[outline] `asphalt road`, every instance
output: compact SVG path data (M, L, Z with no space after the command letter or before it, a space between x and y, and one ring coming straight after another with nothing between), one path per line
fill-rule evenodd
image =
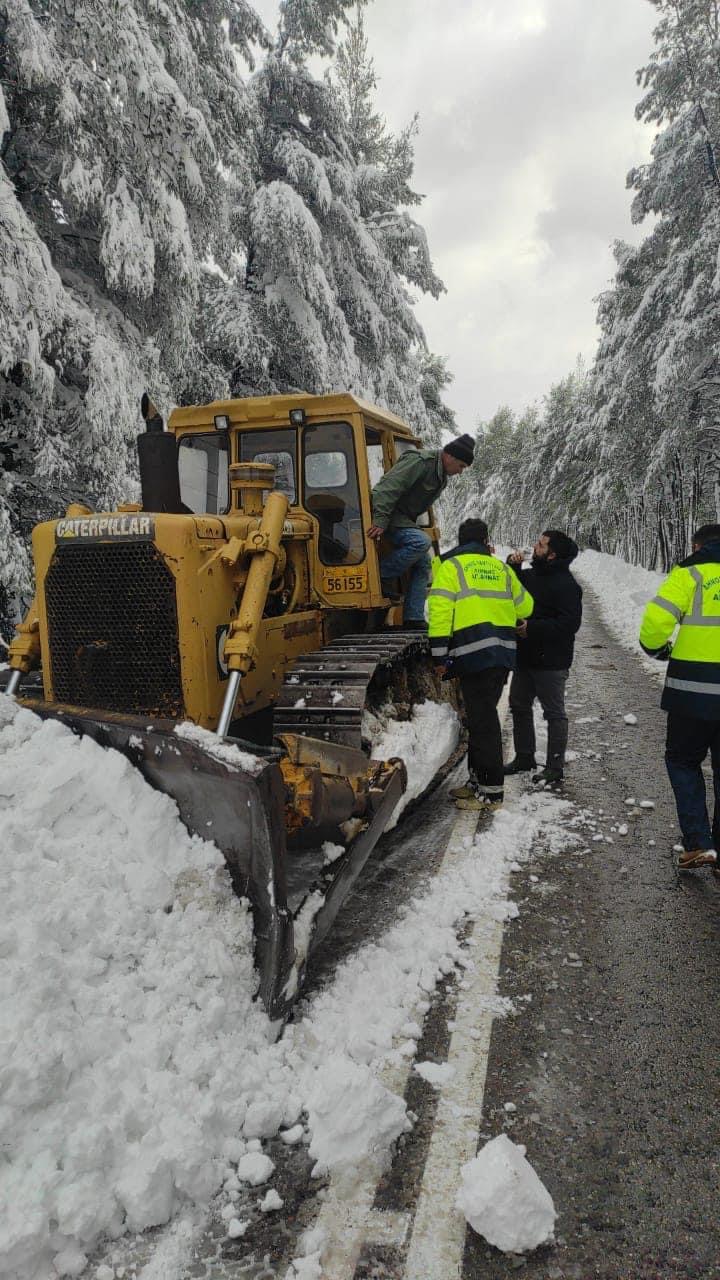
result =
M507 996L533 995L521 1016L495 1022L481 1129L486 1138L506 1129L514 1141L527 1144L528 1156L554 1198L559 1214L556 1244L523 1262L522 1274L554 1280L642 1280L720 1277L718 1206L720 1151L719 1077L720 887L708 871L677 877L670 853L679 835L663 762L665 715L659 710L659 686L633 655L614 643L589 599L569 689L572 746L580 758L569 767L566 795L598 823L585 829L584 853L552 857L543 850L512 879L520 916L504 937L500 990ZM516 1274L518 1264L467 1233L464 1276L472 1280ZM624 804L628 798L655 800L652 811ZM630 827L626 837L610 830L618 818ZM509 1119L502 1107L508 1099L518 1106ZM637 727L624 725L627 711L638 716ZM602 832L613 844L590 838Z

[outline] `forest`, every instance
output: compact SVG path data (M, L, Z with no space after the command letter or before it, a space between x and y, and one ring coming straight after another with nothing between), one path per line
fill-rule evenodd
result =
M446 401L453 353L432 353L412 305L418 294L443 292L418 215L421 199L413 187L415 118L391 134L378 107L381 96L363 23L363 5L351 0L282 0L278 29L269 32L248 0L121 0L117 3L0 0L0 618L31 589L30 533L34 524L79 499L105 509L136 495L134 444L141 393L149 387L161 409L225 396L346 389L401 414L425 442L438 444L457 425ZM720 365L718 335L720 188L716 146L720 116L720 0L647 0L657 12L655 43L638 75L637 116L657 129L650 160L628 173L634 221L645 231L637 244L615 243L615 280L597 301L599 340L594 361L575 368L524 411L501 405L489 421L477 423L476 462L443 503L449 537L463 511L482 511L498 541L525 541L543 527L565 527L581 544L664 570L685 553L692 527L720 516Z

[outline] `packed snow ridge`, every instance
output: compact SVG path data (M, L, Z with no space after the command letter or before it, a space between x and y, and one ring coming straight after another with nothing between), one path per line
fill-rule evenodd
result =
M379 942L364 946L339 968L331 985L315 994L280 1040L255 997L251 921L247 904L234 896L223 861L214 845L187 834L170 799L152 790L124 757L34 715L0 694L0 887L4 908L0 932L0 1019L5 1030L0 1067L4 1144L13 1157L0 1166L0 1275L24 1280L81 1275L98 1240L196 1214L213 1201L228 1222L242 1223L237 1189L257 1185L269 1209L275 1202L272 1162L262 1150L263 1140L280 1132L288 1144L306 1141L317 1171L353 1179L360 1169L384 1167L394 1140L411 1126L404 1101L381 1082L380 1072L414 1053L426 1000L440 977L468 958L456 935L457 924L469 915L490 920L517 914L505 897L506 867L529 849L541 825L557 816L563 803L552 797L529 797L497 817L481 848L470 841L425 887L425 895L398 906L397 920ZM168 1249L190 1248L192 1233L170 1227Z

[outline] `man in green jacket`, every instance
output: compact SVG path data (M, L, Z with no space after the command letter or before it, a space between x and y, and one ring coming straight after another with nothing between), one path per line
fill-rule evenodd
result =
M474 440L465 433L440 449L407 450L374 487L372 493L373 524L368 531L370 537L378 543L384 534L395 549L381 558L380 569L385 593L390 591L390 582L410 569L410 578L404 604L403 622L406 627L425 628L424 610L430 575L430 538L416 523L419 516L426 512L444 489L449 477L460 474L473 460Z

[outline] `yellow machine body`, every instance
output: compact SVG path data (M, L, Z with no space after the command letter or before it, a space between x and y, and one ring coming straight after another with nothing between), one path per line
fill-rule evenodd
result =
M384 619L391 605L382 592L376 546L369 538L372 485L416 439L399 418L348 395L315 396L295 395L224 401L172 411L167 425L178 443L182 498L187 505L216 507L182 514L156 514L127 503L116 512L92 513L76 506L61 520L42 523L33 532L38 631L45 701L132 716L190 721L211 731L217 727L228 677L233 666L232 639L241 611L255 619L253 653L243 669L235 715L239 721L273 705L289 666L337 636L366 629ZM279 555L274 557L268 590L252 591L252 576L269 502L285 497ZM274 492L268 497L269 481L253 479L253 472L274 466ZM126 671L126 682L118 681L117 648L127 649L119 665ZM28 640L19 634L15 642L18 658ZM89 620L97 620L97 636L86 631ZM120 595L127 596L128 610L117 608Z

